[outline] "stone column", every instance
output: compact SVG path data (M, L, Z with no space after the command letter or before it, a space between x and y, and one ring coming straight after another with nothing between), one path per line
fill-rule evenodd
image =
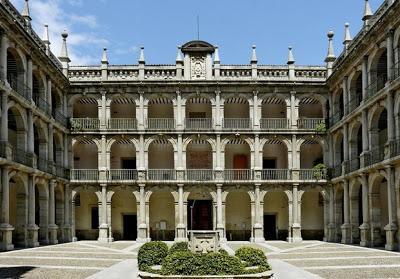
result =
M35 247L39 246L38 237L38 232L39 228L35 223L35 189L34 176L30 175L28 177L28 225L27 229L28 233L27 244L28 247Z
M108 229L109 227L107 223L107 185L105 184L101 184L101 224L99 227L99 236L98 241L101 242L108 242Z
M290 240L289 238L289 242L294 242L294 243L303 241L302 240L301 231L301 225L299 219L299 211L298 213L299 205L298 184L293 184L293 186L292 192L293 198L292 215L293 223L291 228L292 232L292 235Z
M70 242L71 240L71 225L70 221L71 211L70 206L71 200L70 196L71 196L69 184L65 184L64 187L64 223L63 228L64 242Z
M367 159L369 151L369 137L368 130L369 132L368 123L368 114L367 109L364 109L362 112L362 139L363 137L362 141L363 151L361 155L361 167L364 167L368 164Z
M366 175L365 173L361 175L362 191L362 204L363 220L363 224L359 227L360 229L360 235L361 237L360 246L365 247L369 247L370 245L370 229L369 206L369 201L368 180L367 173Z
M263 209L262 209L260 201L260 184L255 184L254 188L255 204L254 217L254 221L252 222L254 225L253 232L254 242L258 243L263 242L265 242L263 231L263 226L260 221Z
M34 130L33 117L33 113L31 109L28 109L27 112L27 127L27 149L28 153L33 154L34 152Z
M52 114L52 108L53 110L52 105L52 82L50 76L46 76L47 86L47 102L49 105L51 109L50 113Z
M395 139L396 135L395 131L394 114L394 95L393 97L394 92L393 91L389 91L387 94L387 106L388 132L388 143L393 142Z
M343 185L343 193L344 197L343 201L344 205L343 207L344 215L344 223L341 227L342 235L341 243L346 244L350 244L351 242L351 226L350 221L349 192L349 185L348 180L344 180Z
M225 242L227 241L226 237L225 226L224 214L222 198L222 184L218 184L216 185L217 189L217 221L216 228L219 233L221 242Z
M182 184L178 184L178 216L179 222L176 229L176 235L175 240L176 242L187 241L186 228L185 224L184 223L184 209L185 211L184 204L184 185Z
M48 160L51 167L54 166L54 150L53 141L54 133L53 126L50 122L48 125Z
M55 222L55 192L56 182L55 180L51 180L49 184L49 196L50 200L49 201L49 234L50 238L49 240L50 244L54 245L59 243L58 242L57 235L58 227Z
M344 115L350 114L349 113L349 92L350 94L348 87L348 76L345 76L342 83L343 90L343 94L344 110Z
M76 242L77 240L76 234L75 217L75 199L71 199L71 236L72 242Z
M368 94L367 89L369 84L368 83L368 56L364 56L362 66L362 99L364 100L367 98Z
M8 94L6 91L2 91L1 101L1 126L0 141L4 144L9 145L8 142Z
M253 117L253 126L254 130L259 130L260 128L260 120L259 113L258 96L258 91L254 91L253 94L254 94L253 99L253 115L250 117Z
M0 65L2 72L0 78L5 80L6 85L10 86L9 85L7 81L7 51L9 44L8 39L4 31L5 30L2 30L1 35L0 54Z
M387 42L387 66L388 82L393 79L393 75L394 57L394 43L393 45L394 39L394 30L392 29L390 30L389 30L386 42Z
M31 99L32 99L33 88L32 83L33 83L32 76L32 58L28 55L26 59L27 59L27 63L26 80L26 84L29 89L29 94L28 98Z
M140 224L139 222L138 235L137 242L147 242L149 239L147 232L146 215L146 209L145 190L145 186L146 185L142 184L138 186L140 190L139 196L140 200L139 201L140 205L139 214Z
M2 212L1 217L0 232L1 236L0 243L0 251L6 251L13 250L14 246L12 243L12 231L15 229L9 223L9 185L9 171L7 167L3 167L1 170L1 176L2 198L2 209L1 207Z
M69 167L68 162L69 153L69 149L68 146L69 148L68 135L66 134L64 134L63 142L64 148L64 152L63 156L64 162L63 161L64 168L68 168Z
M222 128L223 121L224 115L224 111L222 106L221 108L220 91L217 91L215 92L216 96L216 105L215 121L215 125L217 130L223 129Z
M332 184L329 184L329 218L328 231L328 235L327 240L330 242L335 242L336 238L336 227L334 211L335 202L334 193L334 188Z
M106 105L107 100L106 99L106 93L107 92L103 91L101 93L101 105L99 108L99 113L98 113L100 124L100 129L106 129L107 125L107 120Z
M395 169L391 166L387 166L387 175L389 179L387 181L387 191L388 219L388 223L385 227L386 235L386 242L385 249L391 251L397 250L396 235L397 230L398 230L396 218L396 203L395 180Z
M343 149L344 160L342 166L342 174L347 173L348 169L349 159L349 144L348 129L348 125L346 122L343 127Z
M298 108L296 98L296 91L291 91L290 94L290 114L291 128L293 129L297 128L298 112Z

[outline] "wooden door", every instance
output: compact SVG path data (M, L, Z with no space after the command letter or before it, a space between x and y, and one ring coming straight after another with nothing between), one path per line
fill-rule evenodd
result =
M233 169L247 169L248 167L247 156L245 155L236 155L234 156Z

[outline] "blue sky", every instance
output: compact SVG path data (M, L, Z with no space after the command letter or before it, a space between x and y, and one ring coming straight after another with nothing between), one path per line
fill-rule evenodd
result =
M220 47L221 60L223 64L248 64L250 59L251 45L256 44L259 64L285 64L287 59L287 46L293 46L296 64L322 65L327 51L327 31L331 29L335 31L335 49L337 56L343 48L344 23L349 21L353 37L362 25L362 19L364 0L198 0L36 0L30 0L31 14L33 25L38 34L42 36L44 22L49 24L52 51L58 56L61 40L60 33L66 28L70 34L69 48L72 64L99 64L103 47L107 47L109 51L108 55L111 64L133 64L137 63L139 45L145 46L146 64L175 64L177 46L197 37L197 14L200 18L200 38ZM373 12L384 0L370 0ZM21 11L24 0L10 0Z

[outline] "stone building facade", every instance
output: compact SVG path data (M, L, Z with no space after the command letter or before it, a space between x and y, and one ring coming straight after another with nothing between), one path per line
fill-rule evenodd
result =
M15 245L29 246L94 238L105 242L123 239L142 241L157 240L185 241L190 230L217 230L222 241L245 240L260 242L270 239L281 239L294 242L310 239L355 243L365 246L383 246L390 251L398 249L397 225L400 217L399 170L397 164L399 148L399 70L400 1L387 0L373 15L367 0L365 5L364 27L353 40L347 24L343 53L336 59L333 48L333 32L328 33L329 48L325 66L296 66L291 47L286 65L259 65L255 45L251 49L249 65L221 65L218 47L203 41L191 41L178 48L175 65L147 65L143 47L136 65L109 65L106 48L99 66L69 66L66 33L62 34L63 46L59 60L52 55L47 31L41 40L31 28L28 0L21 15L8 1L0 3L2 9L0 59L1 75L1 220L2 250L10 250Z

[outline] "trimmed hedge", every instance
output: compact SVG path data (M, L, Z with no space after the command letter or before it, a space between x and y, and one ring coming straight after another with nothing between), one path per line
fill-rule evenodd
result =
M168 255L165 259L162 266L161 273L163 275L238 275L244 273L244 267L239 258L220 253L196 254L188 251L186 252L178 252Z
M177 242L173 244L169 250L168 254L170 255L175 253L178 252L184 252L189 251L188 246L188 242Z
M153 241L155 242L150 242L146 243L139 249L138 256L138 262L139 270L142 271L147 271L151 272L151 267L155 265L160 265L168 254L168 247L166 243L158 241Z
M263 251L262 250L250 247L242 247L235 251L235 256L241 260L242 261L246 263L246 267L253 267L257 266L259 268L254 270L254 272L263 272L271 269L268 263L267 258Z

